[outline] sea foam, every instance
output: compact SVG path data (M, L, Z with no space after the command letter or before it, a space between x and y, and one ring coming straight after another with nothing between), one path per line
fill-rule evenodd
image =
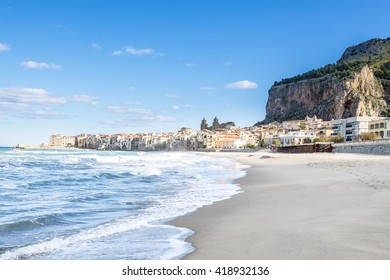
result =
M190 153L146 153L90 151L22 151L13 150L1 153L0 162L1 193L0 200L0 234L5 237L0 240L0 259L177 259L194 249L185 240L192 230L173 227L163 224L169 220L231 196L240 191L239 187L232 184L232 180L244 175L243 167L228 159L208 157Z

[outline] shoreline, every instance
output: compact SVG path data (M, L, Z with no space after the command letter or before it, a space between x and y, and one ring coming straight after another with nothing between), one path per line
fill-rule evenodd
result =
M317 260L334 259L390 259L390 216L390 174L386 171L390 168L389 156L376 156L372 155L323 153L309 154L281 154L264 151L249 153L211 153L206 156L228 157L250 166L245 177L237 179L234 183L239 185L242 191L230 198L199 209L187 215L172 220L168 224L191 229L195 233L186 239L196 249L182 259L276 259L299 260L308 259Z

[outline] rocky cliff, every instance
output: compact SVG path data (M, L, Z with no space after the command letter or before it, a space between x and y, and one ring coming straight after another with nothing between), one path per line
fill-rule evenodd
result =
M330 64L323 67L291 78L287 78L275 83L269 91L269 96L266 108L266 118L263 122L279 121L295 119L302 119L307 115L315 115L326 120L356 116L373 116L388 115L390 111L390 38L386 39L373 39L359 45L347 48L339 61L335 64Z

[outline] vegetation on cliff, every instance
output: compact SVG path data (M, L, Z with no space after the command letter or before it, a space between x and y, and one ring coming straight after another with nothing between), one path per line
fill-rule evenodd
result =
M319 78L329 75L343 80L348 78L352 78L357 71L361 70L364 65L368 65L374 72L375 76L381 79L386 79L390 80L390 38L385 39L373 39L359 45L348 48L344 53L341 59L336 64L329 64L323 67L309 71L305 73L289 78L282 79L281 81L275 81L274 86L276 86L291 83L295 83L304 80Z
M289 78L282 79L280 82L275 81L274 86L282 85L291 83L295 83L300 81L324 77L328 75L341 79L352 78L354 73L359 69L361 69L367 63L363 61L353 61L345 63L345 62L334 64L329 64L323 67L309 71L305 73Z
M364 115L371 116L390 115L390 38L385 39L373 39L355 46L350 47L345 50L340 60L336 63L327 65L290 78L286 78L274 83L270 90L266 110L266 118L262 123L292 119L301 119L308 115L315 115L324 119L333 119Z

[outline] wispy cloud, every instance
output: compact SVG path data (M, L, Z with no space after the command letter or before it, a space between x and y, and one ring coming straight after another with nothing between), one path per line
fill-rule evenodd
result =
M0 113L6 113L14 116L20 118L37 119L41 119L45 118L50 119L57 118L69 118L65 114L59 113L51 109L52 106L66 103L66 99L61 97L56 97L46 90L38 88L0 88Z
M172 117L157 115L152 115L150 116L145 116L142 120L146 121L150 121L165 122L172 122L177 121L177 119Z
M152 121L155 122L171 122L176 121L176 119L168 116L164 116L157 114L149 109L139 108L127 108L123 106L111 105L106 108L111 112L121 116L121 127L125 124L139 125L141 124L145 125Z
M20 63L20 66L26 69L60 69L61 67L61 66L56 64L43 62L31 61L31 60L29 61L24 61Z
M202 86L204 87L200 87L199 90L203 91L207 91L211 92L216 90L216 88L208 86Z
M175 110L184 109L188 109L193 107L193 106L189 104L185 104L180 106L178 105L173 105L172 104L171 109Z
M5 43L0 43L0 52L11 51L11 49L10 45L9 45Z
M230 89L254 89L258 88L258 85L254 82L253 82L246 80L242 80L244 81L240 81L228 84L225 85L225 88Z
M67 98L71 101L79 102L83 103L87 103L93 105L97 105L99 102L97 98L92 96L86 95L74 95L74 96Z
M191 68L196 66L196 64L192 63L186 63L186 67Z
M19 115L16 116L22 118L35 119L68 119L69 117L68 115L61 113L53 111L43 110L34 110L36 111L27 112L19 114Z
M227 61L222 64L225 66L231 66L233 63L231 61Z
M122 56L123 55L123 51L121 50L118 50L114 51L110 54L113 56Z
M110 112L120 114L132 114L147 115L151 115L154 113L151 111L146 109L140 108L126 108L119 106L113 105L109 105L111 106L107 106L107 108Z
M52 96L51 93L43 89L37 88L0 88L0 101L28 104L55 104L66 103L66 98Z
M130 113L138 114L147 115L152 115L153 113L153 112L147 109L127 109L127 112Z
M96 50L100 50L102 47L97 43L93 43L91 46L92 48Z
M149 55L162 56L165 54L156 51L156 50L149 48L140 49L136 49L131 46L127 46L125 49L125 52L128 54L140 56L145 55Z
M122 49L113 51L111 54L113 56L121 56L126 54L130 55L139 56L164 56L164 54L155 50L151 48L149 48L137 49L131 46L127 46L123 48Z
M110 112L115 113L126 113L127 108L126 110L125 108L118 106L111 105L107 106L107 108Z
M114 120L108 120L100 121L100 123L104 128L113 129L111 128L122 129L128 129L129 127L133 128L137 128L140 130L137 132L145 132L145 127L150 127L151 130L156 131L160 130L162 125L157 124L157 128L152 126L158 123L170 123L175 122L178 120L172 117L159 115L143 115L145 116L129 115L125 116L121 115L122 118Z
M2 109L6 110L10 109L11 110L20 110L27 109L29 106L27 104L14 102L2 101L0 101L0 111L1 113Z
M169 98L176 99L181 98L181 96L174 94L168 94L165 96Z

